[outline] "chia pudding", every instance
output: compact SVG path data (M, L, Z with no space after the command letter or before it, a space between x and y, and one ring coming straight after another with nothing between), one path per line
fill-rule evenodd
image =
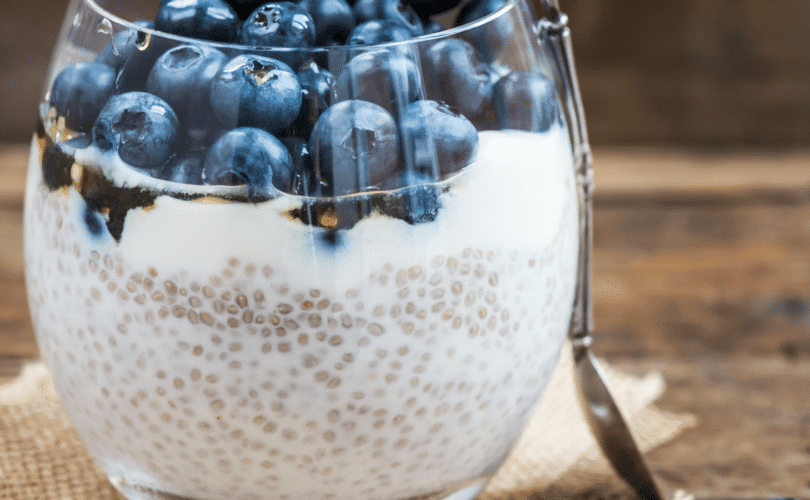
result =
M463 165L443 166L430 182L387 184L380 182L357 193L309 195L272 184L258 185L253 173L231 176L245 182L185 182L128 162L122 147L106 147L110 129L98 132L102 118L67 133L54 100L43 106L39 131L33 142L25 203L25 252L28 293L39 345L73 425L102 469L129 498L344 500L432 498L467 488L473 496L504 461L549 380L569 326L574 299L579 209L568 133L558 120L537 131L477 129L475 153ZM209 152L202 176L214 179ZM104 118L109 105L94 114Z

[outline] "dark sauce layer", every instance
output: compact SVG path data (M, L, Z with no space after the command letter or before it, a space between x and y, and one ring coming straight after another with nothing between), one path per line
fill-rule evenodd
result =
M51 191L74 186L89 206L84 218L90 233L98 236L101 232L100 220L105 223L108 233L119 243L129 210L152 207L157 197L163 195L189 201L202 198L215 198L228 202L256 204L269 201L271 197L261 193L234 194L182 193L148 189L116 186L95 167L77 164L74 157L52 139L46 131L41 119L37 125L37 136L40 141L42 175L45 186ZM410 224L426 223L435 220L440 208L439 194L448 190L449 186L425 184L406 188L393 192L379 192L340 198L303 198L300 206L283 214L291 219L324 230L322 235L325 242L335 245L340 241L340 231L350 229L362 219L376 213L402 220Z

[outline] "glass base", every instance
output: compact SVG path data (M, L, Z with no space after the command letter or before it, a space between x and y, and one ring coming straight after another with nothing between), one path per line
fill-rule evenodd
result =
M155 490L139 486L132 484L123 478L110 477L109 479L112 485L128 500L211 500L207 498L199 498L187 497ZM484 477L469 482L440 492L420 496L401 499L390 499L393 500L472 500L479 495L489 481L490 477Z

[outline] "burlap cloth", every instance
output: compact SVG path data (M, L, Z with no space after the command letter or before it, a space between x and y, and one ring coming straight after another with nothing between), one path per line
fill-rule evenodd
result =
M56 395L47 369L41 363L26 366L18 380L0 388L0 500L93 500L121 499L88 454L69 423ZM570 350L567 346L542 401L538 404L529 426L510 458L492 481L482 498L489 500L583 497L592 498L619 498L631 495L609 469L587 427L575 396ZM620 373L603 363L612 390L643 450L648 450L668 440L695 423L694 416L670 414L651 405L664 392L665 384L660 373L650 373L640 378Z

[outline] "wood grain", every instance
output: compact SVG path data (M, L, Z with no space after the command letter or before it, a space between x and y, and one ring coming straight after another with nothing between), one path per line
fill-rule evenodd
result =
M698 425L686 431L675 440L652 451L647 458L657 479L665 490L685 489L703 498L772 498L787 497L806 498L810 496L810 482L806 473L810 468L810 407L806 390L810 382L810 360L789 360L775 356L733 357L723 355L684 360L669 357L615 362L621 370L641 373L652 370L662 371L669 387L657 405L671 411L691 413L697 417Z

